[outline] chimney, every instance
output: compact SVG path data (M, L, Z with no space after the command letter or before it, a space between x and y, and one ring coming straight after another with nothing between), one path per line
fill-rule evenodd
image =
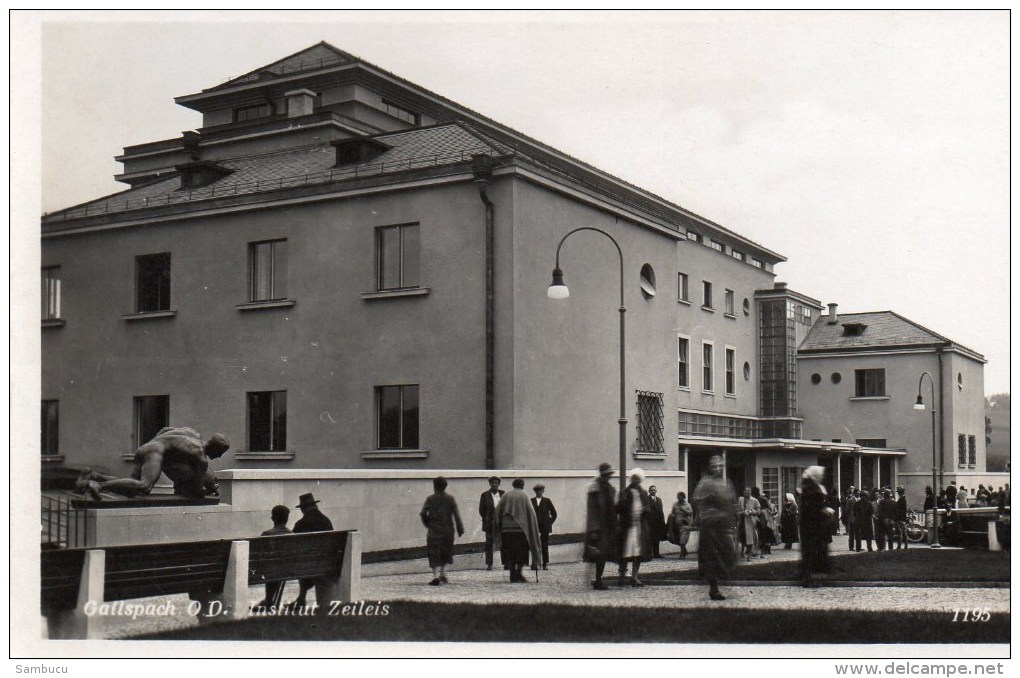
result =
M829 325L836 325L838 322L837 307L839 306L835 303L829 303L828 306L828 321L827 321Z
M781 282L777 281L775 282L774 283L774 289L778 291L785 291L787 288L787 283L785 282Z
M288 92L285 95L287 103L287 117L292 118L302 116L309 115L313 112L316 93L307 89L301 89Z

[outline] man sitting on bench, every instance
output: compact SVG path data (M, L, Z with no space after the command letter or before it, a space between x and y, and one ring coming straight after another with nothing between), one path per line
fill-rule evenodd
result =
M165 427L150 441L139 447L135 454L133 471L130 478L118 478L97 473L89 469L84 469L77 480L75 490L82 494L88 492L94 500L100 501L100 492L109 491L129 497L149 493L158 481L162 472L174 483L174 494L189 498L203 498L209 495L218 495L218 485L214 474L209 468L209 460L221 457L229 448L229 441L221 433L214 434L203 444L200 435L194 429L183 427Z

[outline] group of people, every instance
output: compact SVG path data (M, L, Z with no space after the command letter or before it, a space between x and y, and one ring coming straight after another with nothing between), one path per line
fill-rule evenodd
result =
M868 552L873 551L872 541L874 540L878 551L908 548L907 526L908 514L905 490L901 485L896 488L897 499L893 499L891 489L861 489L850 486L841 507L841 521L846 527L848 538L848 547L850 551L861 552L865 544Z

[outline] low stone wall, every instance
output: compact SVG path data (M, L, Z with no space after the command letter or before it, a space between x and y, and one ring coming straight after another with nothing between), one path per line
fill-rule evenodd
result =
M514 477L524 478L529 496L533 496L532 487L540 482L546 486L545 496L553 501L559 515L553 533L582 533L584 529L586 492L594 476L594 471L560 470L519 471L515 470L296 470L255 469L219 471L221 499L220 505L172 508L89 509L89 545L101 545L185 541L195 539L236 539L258 534L272 526L269 510L278 503L292 508L290 527L302 515L296 507L300 495L311 492L319 502L319 507L338 530L358 529L363 536L363 552L368 552L423 547L425 532L418 515L426 497L432 493L432 479L440 474L449 480L447 491L457 499L466 534L456 542L460 544L485 542L478 510L479 497L487 488L490 474L502 477L501 489L508 490ZM678 490L686 490L686 474L678 471L648 471L644 486L657 485L667 513Z

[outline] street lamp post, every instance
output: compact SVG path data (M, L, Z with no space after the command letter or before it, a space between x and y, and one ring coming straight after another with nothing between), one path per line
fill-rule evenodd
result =
M598 228L592 227L581 227L568 232L560 241L557 247L555 264L552 283L548 289L547 296L552 299L564 299L569 297L569 290L563 280L563 273L559 264L560 251L564 243L571 235L580 231L594 231L607 237L613 244L618 252L620 265L620 300L619 307L620 345L620 376L619 380L620 400L618 424L619 424L619 468L621 493L626 488L626 429L627 421L625 411L625 319L623 258L622 251L617 241L608 233Z
M935 389L933 377L929 372L924 371L919 379L917 399L913 407L914 410L922 411L926 409L921 392L924 376L928 377L931 386L932 402L931 412L932 418L932 483L933 505L933 532L931 548L940 548L938 532L939 525L938 516L938 503L939 489L937 484L936 427Z

